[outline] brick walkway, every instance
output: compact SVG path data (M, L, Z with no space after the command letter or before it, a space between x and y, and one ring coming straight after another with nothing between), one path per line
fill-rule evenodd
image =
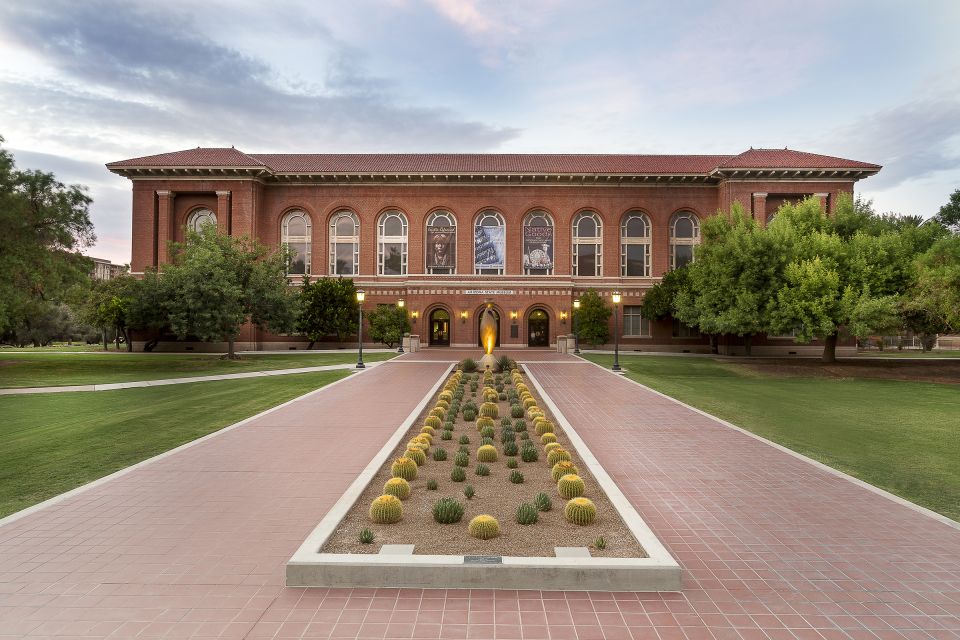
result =
M0 528L0 637L49 636L136 638L481 638L577 640L741 638L960 638L960 532L649 392L598 367L540 350L510 354L520 360L544 360L530 368L686 572L682 594L586 593L396 589L289 589L282 586L284 562L445 368L439 361L463 356L452 351L431 350L404 356L243 426Z

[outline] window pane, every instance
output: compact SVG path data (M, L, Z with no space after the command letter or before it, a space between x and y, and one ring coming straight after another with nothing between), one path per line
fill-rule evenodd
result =
M335 267L335 274L342 275L354 275L354 249L355 247L353 243L337 243L335 246L335 254L336 258Z
M581 276L596 276L596 245L592 244L575 244L577 252L577 271L576 275Z
M644 219L640 217L635 216L628 219L625 226L626 236L629 237L646 237L647 233L646 225Z
M686 217L675 220L674 237L679 238L694 238L693 227L693 221Z
M336 220L336 236L349 237L356 235L355 230L355 224L353 220L350 216L342 216Z
M290 250L290 261L288 271L289 274L306 274L306 267L307 243L287 243Z
M287 231L289 236L303 236L307 235L306 226L306 222L303 217L298 215L289 218L287 224Z
M383 236L404 236L402 220L395 216L390 216L384 221L383 228Z
M577 236L590 238L597 237L597 226L592 217L584 217L577 223Z
M402 254L404 246L402 243L385 243L383 246L383 275L402 275Z
M692 262L693 258L693 245L674 245L675 257L674 268L680 268Z
M646 252L647 246L642 244L630 244L626 246L626 276L646 276Z

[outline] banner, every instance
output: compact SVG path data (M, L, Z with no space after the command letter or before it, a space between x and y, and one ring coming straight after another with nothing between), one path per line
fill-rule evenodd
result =
M505 250L505 228L501 226L491 227L475 226L475 269L503 269L505 265L504 256Z
M553 227L545 226L524 226L523 231L523 265L525 269L543 269L548 270L553 268L553 255L554 251L553 240Z
M456 263L455 249L456 245L456 228L452 226L427 226L426 238L427 244L427 252L426 265L428 269L441 268L454 268Z

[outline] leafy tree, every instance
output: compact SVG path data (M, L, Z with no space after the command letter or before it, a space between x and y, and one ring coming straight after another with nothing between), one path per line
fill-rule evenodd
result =
M6 150L0 149L0 334L8 333L49 312L51 303L63 301L70 287L86 282L92 262L78 253L79 249L92 244L95 238L88 211L91 200L84 187L78 185L66 186L58 181L53 174L38 171L17 169L13 158Z
M348 336L357 334L359 309L356 297L356 288L352 279L334 278L323 278L311 283L305 277L299 294L299 314L296 326L297 332L306 336L310 341L308 348L312 349L315 343L325 337L334 335L342 343Z
M659 283L654 284L645 294L641 306L643 316L652 320L660 320L674 316L677 312L675 301L680 291L686 289L689 285L688 267L684 266L670 271L665 274Z
M162 276L154 270L147 269L141 279L134 279L126 280L125 284L130 288L125 292L125 311L127 330L138 331L159 330L168 325L168 319L166 311L169 294L169 290ZM152 339L144 344L144 351L151 351L157 345L158 339ZM132 343L128 336L128 349L132 350Z
M924 333L947 333L960 331L960 235L952 235L938 241L923 255L917 261L917 273L915 285L905 297L907 308L923 314L921 321L929 322Z
M234 343L242 325L248 321L258 327L276 332L288 332L293 325L294 299L287 282L285 267L287 258L283 251L270 252L260 243L249 238L220 235L213 225L206 225L198 232L188 232L185 242L172 244L173 263L163 266L162 279L167 292L165 306L170 327L179 338L194 336L203 341L224 340L228 345L228 358L236 358Z
M400 343L404 334L409 332L411 327L406 310L395 305L381 305L367 314L370 331L370 337L375 341L385 344L389 349Z
M960 233L960 189L956 189L950 196L948 202L941 207L934 219L954 233Z
M578 339L595 346L606 344L610 338L609 321L612 311L595 290L590 289L580 297L580 309L575 311Z

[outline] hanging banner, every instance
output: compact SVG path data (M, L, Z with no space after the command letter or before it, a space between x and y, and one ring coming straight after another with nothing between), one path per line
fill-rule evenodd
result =
M427 226L426 238L427 244L427 253L426 266L431 269L438 268L454 268L456 261L455 252L456 228L452 226Z
M475 269L503 269L505 265L504 257L505 239L505 228L501 226L491 227L475 226Z
M553 227L543 226L524 226L523 231L523 265L525 269L541 269L548 270L553 269L553 257L554 253L553 238Z

